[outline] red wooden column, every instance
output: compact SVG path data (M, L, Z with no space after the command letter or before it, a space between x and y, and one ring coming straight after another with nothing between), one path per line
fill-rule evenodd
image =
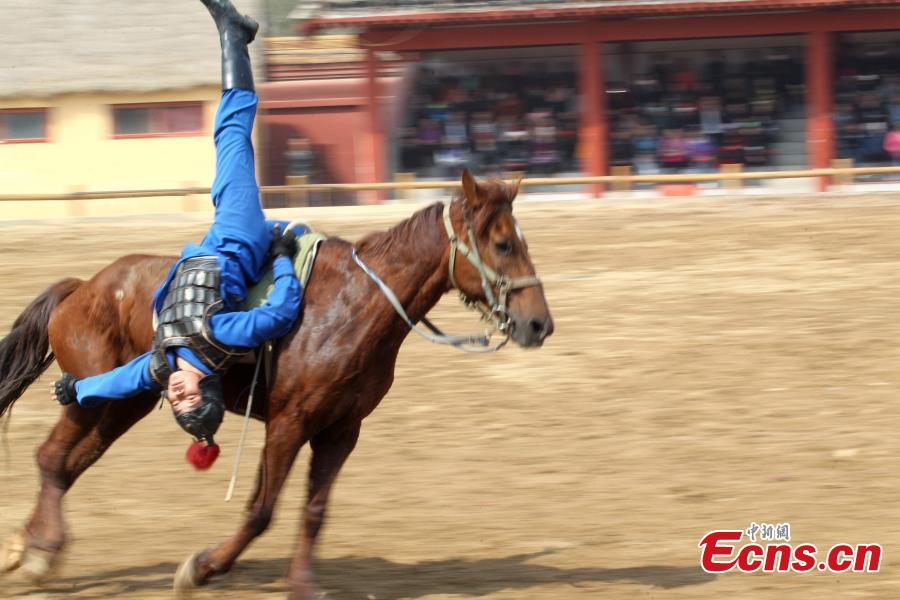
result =
M379 84L378 77L379 73L376 52L369 47L366 51L366 105L371 166L367 179L368 181L383 182L387 180L387 167L385 151L385 138L379 102ZM363 194L361 198L366 203L377 203L383 201L385 197L384 192L376 191Z
M580 118L578 145L581 168L585 175L600 176L607 174L607 136L605 80L603 69L602 44L592 41L584 41L580 46L579 82ZM596 198L602 195L603 185L597 184L590 187L592 193Z
M807 127L807 140L808 162L810 168L829 168L835 155L835 134L832 117L834 58L833 53L833 34L823 29L808 33L806 37L806 78L808 110ZM826 191L830 179L822 176L819 180L819 191Z

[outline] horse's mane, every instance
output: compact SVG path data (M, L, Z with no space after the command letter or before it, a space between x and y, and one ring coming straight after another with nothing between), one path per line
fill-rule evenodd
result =
M385 231L372 232L355 243L358 253L373 256L380 256L396 250L398 241L421 242L428 242L426 234L444 207L440 201L418 211L408 218Z
M443 207L443 202L437 202L418 211L405 220L385 231L370 233L355 243L358 253L373 256L381 256L396 250L398 241L405 241L414 245L429 243L430 239L425 234L434 222L438 220ZM480 229L483 224L489 222L501 207L509 205L515 197L518 190L518 185L511 185L499 178L491 178L478 183L479 197L490 210L482 211L475 224L476 230ZM453 197L451 204L462 199L461 189Z

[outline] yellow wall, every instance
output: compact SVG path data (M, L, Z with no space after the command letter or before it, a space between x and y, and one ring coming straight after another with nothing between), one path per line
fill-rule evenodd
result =
M48 111L47 131L49 143L0 144L0 196L14 194L54 194L81 191L96 191L207 187L213 182L215 154L212 139L212 124L220 92L218 86L186 90L133 94L81 94L42 98L0 99L0 108L47 107ZM204 135L153 138L113 139L112 104L176 101L204 101ZM25 218L165 212L209 209L209 203L196 198L172 198L123 199L69 202L0 202L0 218Z

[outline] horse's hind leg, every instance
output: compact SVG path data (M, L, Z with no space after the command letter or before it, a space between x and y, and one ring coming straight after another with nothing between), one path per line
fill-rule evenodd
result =
M98 422L101 410L82 410L73 405L63 411L59 420L47 439L40 447L36 456L40 474L40 490L32 516L23 531L8 541L4 548L2 571L17 569L28 554L28 571L35 576L44 575L40 571L47 571L51 565L50 557L55 557L65 543L65 528L61 505L61 499L71 484L65 470L65 463L71 451L83 441ZM47 568L43 569L38 565L42 562L47 562Z
M227 572L246 547L268 527L279 494L289 474L297 453L308 438L304 421L285 411L270 419L266 427L266 438L258 473L255 492L248 506L247 514L241 527L230 539L213 549L194 554L184 561L175 574L174 585L176 591L183 592L205 583L210 577Z
M358 439L361 423L358 419L339 423L325 430L311 440L312 456L309 474L309 492L303 520L300 545L292 562L288 575L288 579L291 587L290 598L297 600L307 600L316 597L317 592L312 569L312 559L315 542L324 520L329 495L338 473L355 446Z
M40 447L36 456L40 474L40 491L32 516L22 532L6 545L3 568L8 571L17 568L26 559L27 571L35 577L42 576L52 565L51 557L55 557L65 543L65 526L61 508L61 499L70 485L64 469L66 457L91 431L99 418L99 411L82 411L75 407L69 407L63 413L46 441ZM46 569L39 565L43 562L47 562Z
M99 409L85 409L74 405L67 408L49 437L42 445L36 455L41 479L41 487L35 510L20 537L24 545L17 560L15 547L3 560L8 571L20 565L27 573L36 578L44 577L54 566L65 543L65 522L62 509L62 498L82 473L102 456L112 443L152 409L156 401L152 395L127 400L112 402Z

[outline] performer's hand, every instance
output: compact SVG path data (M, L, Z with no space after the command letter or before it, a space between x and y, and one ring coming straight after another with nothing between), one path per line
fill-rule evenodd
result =
M293 230L289 230L282 235L280 225L276 224L273 228L272 233L272 241L270 249L271 254L275 257L284 256L292 258L296 252L297 246L296 235Z

